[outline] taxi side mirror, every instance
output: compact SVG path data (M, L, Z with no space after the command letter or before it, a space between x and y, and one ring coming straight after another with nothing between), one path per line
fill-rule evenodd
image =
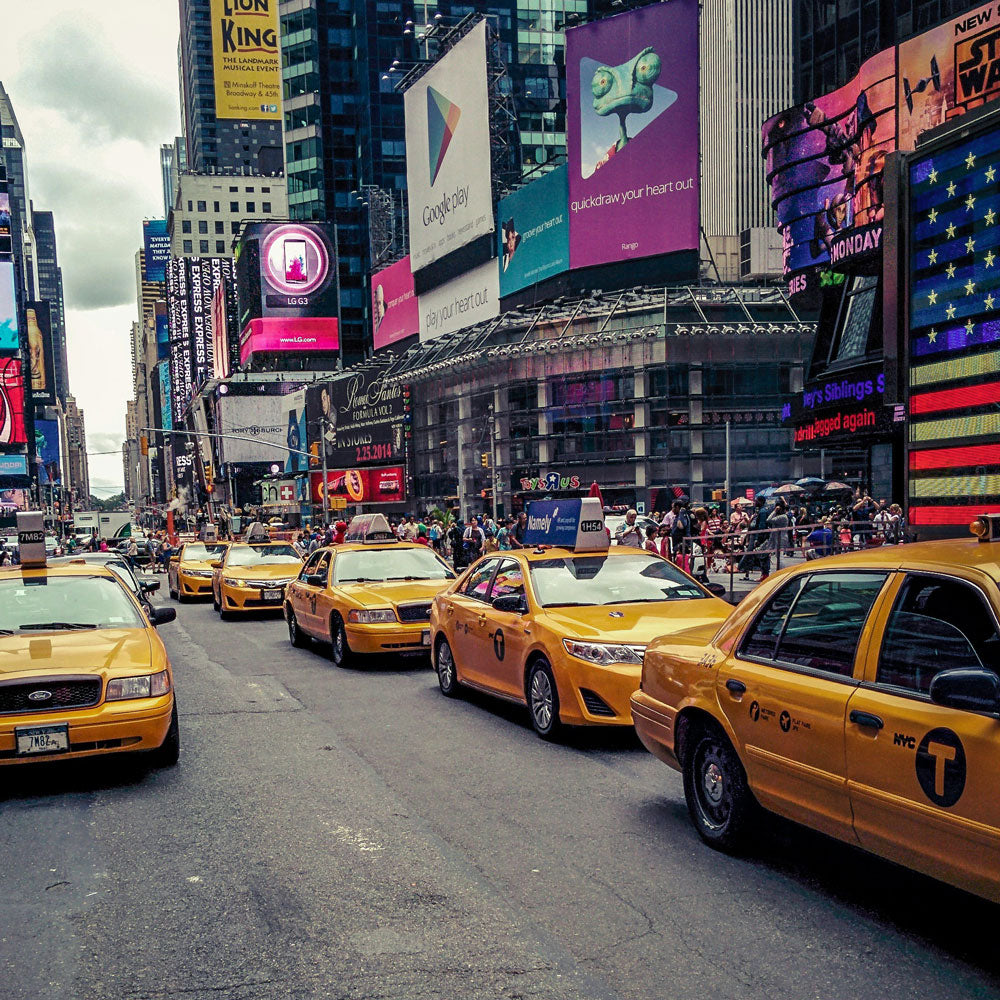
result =
M319 573L317 574L309 574L306 578L306 583L311 586L322 587L326 585L326 578L325 574Z
M525 614L528 610L527 601L524 594L511 594L495 598L492 602L492 606L495 610L508 613L521 614Z
M991 670L980 668L958 668L941 671L934 676L930 685L929 694L932 702L939 705L960 710L991 714L1000 714L1000 677Z
M175 621L176 617L176 609L171 607L153 607L149 616L150 623L155 627L167 623Z
M222 564L221 560L209 561L209 566L214 569L221 568Z
M143 593L150 593L159 591L160 587L160 580L154 580L152 581L145 581L141 583L141 588Z
M703 586L715 597L725 597L727 590L724 585L714 582L709 582Z

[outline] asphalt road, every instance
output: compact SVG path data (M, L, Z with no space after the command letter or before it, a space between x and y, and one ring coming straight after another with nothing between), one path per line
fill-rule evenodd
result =
M118 760L0 771L0 998L96 1000L347 998L665 998L735 998L1000 997L996 907L787 824L770 824L752 858L732 859L703 847L688 822L679 777L648 755L629 733L578 734L561 746L537 740L521 710L477 696L446 702L425 662L385 663L348 671L332 667L323 648L293 650L280 618L221 624L209 605L185 605L162 631L174 664L181 712L182 756L176 769L144 774Z

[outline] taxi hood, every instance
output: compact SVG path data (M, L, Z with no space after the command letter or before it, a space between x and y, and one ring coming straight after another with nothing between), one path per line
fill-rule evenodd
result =
M81 630L46 633L30 632L9 636L0 636L0 676L16 674L74 674L98 672L106 675L115 671L146 673L163 667L151 666L154 653L146 630L137 628Z
M366 607L374 608L420 601L430 602L438 594L451 585L454 580L436 580L392 581L377 581L362 583L347 583L335 585L336 589L340 590L350 599Z
M288 579L297 577L301 570L301 563L288 563L284 564L264 564L248 566L227 566L224 570L224 576L231 578L260 581Z
M705 630L711 638L732 610L731 606L716 598L705 598L645 603L543 609L544 620L556 631L565 637L596 641L646 644L659 636L681 632Z

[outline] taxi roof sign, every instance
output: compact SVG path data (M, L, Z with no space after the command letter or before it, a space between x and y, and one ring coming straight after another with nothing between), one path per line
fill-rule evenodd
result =
M384 515L380 513L358 514L352 518L345 535L345 542L362 543L380 543L398 540L392 531Z
M38 567L44 567L46 563L46 556L44 522L44 514L39 511L23 511L17 513L16 518L20 565L25 568Z
M533 501L527 505L527 524L522 543L527 546L544 545L570 548L577 552L600 552L609 550L610 539L606 530L601 502L598 498L581 498L553 501Z

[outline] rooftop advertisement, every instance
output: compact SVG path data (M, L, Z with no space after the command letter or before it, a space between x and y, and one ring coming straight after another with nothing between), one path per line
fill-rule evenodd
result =
M240 343L240 363L245 366L255 353L314 352L337 352L339 348L338 322L336 318L288 318L271 317L252 320L244 330Z
M498 316L500 311L498 266L496 260L491 260L466 272L418 297L420 314L420 341L424 342Z
M25 405L24 380L21 360L17 358L0 358L0 446L23 445L27 443L24 409Z
M32 399L35 404L55 404L56 398L54 372L54 360L51 324L51 310L49 301L27 301L25 312L25 321L31 370L31 379Z
M278 31L278 0L211 0L212 47L215 88L215 115L222 119L258 119L280 120L282 107L280 57Z
M570 263L573 269L683 250L697 250L699 243L699 121L698 0L670 0L566 31L567 145L569 163Z
M480 22L404 93L405 129L411 265L415 272L494 229L486 56L486 22Z
M144 270L143 279L148 282L164 282L166 275L166 266L171 257L170 244L170 239L167 228L167 221L162 219L143 220Z
M504 297L569 269L568 168L563 164L500 201L498 211L500 221L498 246L500 273L500 296Z
M0 262L0 351L17 351L19 347L19 329L14 278L14 265L10 262Z
M410 257L407 256L372 276L372 309L374 350L381 350L419 332L419 308L411 268Z

